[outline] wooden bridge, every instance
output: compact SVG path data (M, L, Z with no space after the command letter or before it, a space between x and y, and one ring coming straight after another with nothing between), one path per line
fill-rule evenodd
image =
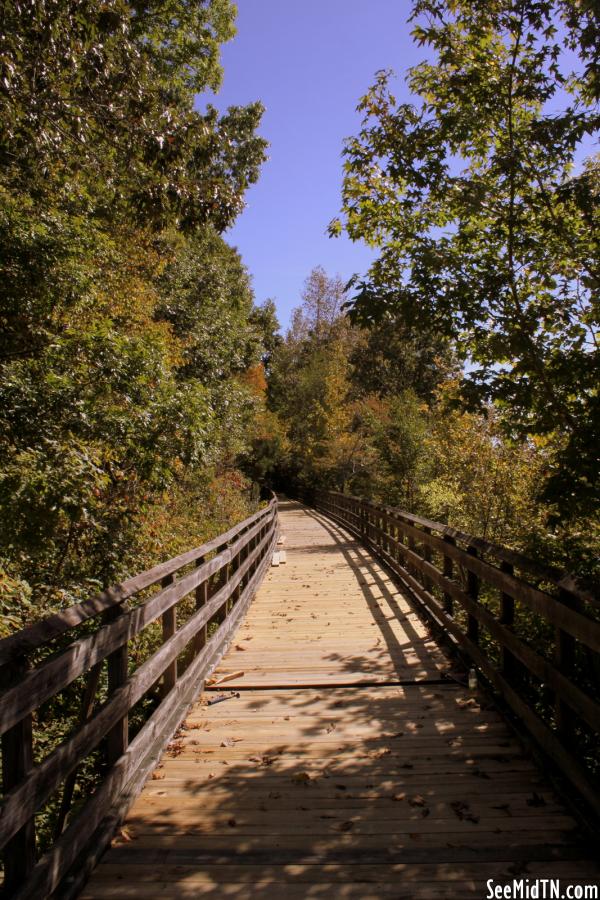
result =
M600 806L593 773L600 713L596 681L600 634L595 601L570 580L544 570L512 552L432 522L342 495L324 494L314 499L317 510L292 501L275 502L220 538L0 643L0 663L14 672L2 698L4 804L0 813L0 838L5 847L6 896L107 898L200 897L291 898L298 897L415 898L486 897L488 879L502 885L515 879L560 878L563 884L599 884L591 831ZM84 677L81 720L70 737L43 760L33 760L32 724L39 727L44 702ZM78 765L96 750L106 757L103 777L87 804L72 805ZM56 791L61 795L52 842L37 860L34 815ZM162 621L154 653L135 667L135 637ZM140 726L133 711L160 678L160 695ZM525 639L541 622L539 648ZM60 649L46 658L35 657L54 641ZM287 561L270 565L279 546ZM102 694L101 666L107 659L107 680ZM469 687L468 669L480 679ZM89 630L72 641L72 629Z

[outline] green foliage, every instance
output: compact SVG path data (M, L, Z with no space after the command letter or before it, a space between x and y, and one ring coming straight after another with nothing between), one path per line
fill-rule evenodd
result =
M543 491L560 518L591 513L597 507L599 478L597 446L598 398L598 161L576 167L582 141L598 128L598 84L593 49L599 33L593 5L549 0L502 0L498 3L420 0L413 5L414 39L429 50L431 58L410 70L406 79L415 103L398 103L390 90L390 74L383 71L358 107L365 117L359 135L346 141L342 222L332 223L332 234L344 229L353 240L363 240L382 251L352 299L352 320L366 325L392 316L414 330L434 328L453 340L467 365L460 397L468 409L483 409L491 401L503 409L503 421L511 435L543 436L555 449Z
M256 179L266 143L254 134L262 112L259 104L230 109L222 118L210 107L203 114L194 108L195 92L218 87L220 44L234 35L233 8L229 0L85 3L45 0L35 5L5 3L0 52L0 278L0 545L10 583L23 584L23 607L31 617L81 598L134 567L147 512L211 474L233 470L248 444L249 427L260 401L238 378L263 355L264 323L254 308L249 279L237 253L219 236L242 208L245 188ZM166 541L159 552L168 555L171 544Z
M263 110L259 103L232 108L221 118L210 105L204 114L194 108L194 93L219 86L221 75L219 60L220 44L234 36L234 8L229 0L202 0L192 4L179 0L81 2L74 5L63 0L46 0L32 5L14 1L3 4L3 26L0 41L0 156L4 182L41 198L51 193L84 215L113 220L118 213L129 220L134 208L148 226L163 227L173 222L188 230L211 221L221 232L231 225L242 207L244 190L257 178L267 144L254 134Z
M373 394L381 398L401 395L407 390L415 392L424 401L431 402L440 382L457 371L457 366L451 343L446 336L431 328L423 328L418 331L405 325L401 318L387 314L381 321L362 331L350 357L353 374L352 378L357 393L362 396Z
M591 582L597 575L598 528L592 517L573 518L560 524L553 505L539 499L557 452L552 439L523 437L507 429L506 412L498 403L473 411L463 410L456 401L462 386L451 339L428 324L418 331L392 312L366 330L350 324L342 313L317 330L314 314L305 299L292 318L292 326L271 357L268 381L268 403L284 439L263 449L263 461L271 466L272 476L284 489L328 487L360 495L450 524L471 533L518 549L557 567L577 572Z
M219 87L219 46L234 34L231 0L111 0L101 3L43 0L3 3L0 42L0 525L0 603L2 636L219 534L256 509L256 492L238 467L254 441L254 424L265 403L245 378L273 345L270 309L255 309L248 275L238 255L220 236L243 207L245 189L257 178L267 145L256 133L262 110L260 103L231 108L221 117L214 108L196 109L196 92ZM87 675L78 679L34 714L34 754L39 762L77 726ZM76 810L97 785L106 761L102 746L79 766L74 802ZM38 848L42 853L52 840L60 801L59 790L36 818ZM130 671L140 665L162 642L159 622L131 642ZM157 689L152 689L130 715L130 732L135 734L157 703ZM52 651L98 626L96 619L58 641ZM106 669L96 693L97 705L107 700ZM192 602L178 609L180 625L192 612Z

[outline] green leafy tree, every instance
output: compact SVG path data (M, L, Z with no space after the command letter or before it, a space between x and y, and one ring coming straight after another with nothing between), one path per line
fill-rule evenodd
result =
M412 391L424 401L431 402L440 383L455 373L457 365L451 343L446 335L425 327L418 331L407 326L400 317L387 314L380 321L361 331L350 357L352 369L351 379L357 396L373 394L381 398L401 395L406 391Z
M342 221L331 223L332 234L345 229L349 236L382 249L352 301L353 320L367 324L392 314L416 330L433 327L453 339L467 365L461 399L473 408L498 403L513 434L545 436L555 449L545 486L545 498L559 502L558 515L592 512L598 500L598 320L599 162L577 165L584 141L598 126L598 82L594 48L598 43L598 18L593 4L562 0L419 0L413 4L414 38L429 50L429 59L409 71L407 81L414 102L398 104L390 89L390 74L382 72L359 106L365 117L359 135L346 142Z
M139 565L135 555L152 508L210 494L209 485L231 471L246 444L245 432L257 402L236 378L263 354L261 329L250 321L254 311L248 277L237 254L220 237L242 207L245 188L257 177L266 144L256 133L261 104L232 108L223 116L195 109L195 92L219 87L219 46L234 34L234 6L227 0L79 3L45 0L34 4L4 3L0 56L0 556L13 583L31 585L30 615L71 601L121 575L126 565Z
M0 43L0 160L3 183L27 191L39 198L51 195L85 215L114 220L117 211L130 219L134 207L148 224L162 227L175 219L179 227L189 229L210 221L221 231L230 226L242 208L244 191L256 178L265 153L265 142L254 134L262 113L260 104L232 108L221 118L211 105L202 113L194 108L195 93L220 86L220 45L234 35L234 7L229 0L151 0L147 2L112 0L101 4L86 0L75 5L64 0L44 0L30 5L12 0L3 4Z

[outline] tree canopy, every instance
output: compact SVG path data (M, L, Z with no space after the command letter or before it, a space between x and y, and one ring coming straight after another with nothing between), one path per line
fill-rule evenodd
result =
M245 509L244 479L235 467L247 445L250 425L262 401L240 377L262 358L268 329L254 306L249 276L237 252L221 236L243 207L245 189L257 178L267 144L256 132L263 109L259 102L218 114L213 107L197 108L197 94L221 83L220 46L234 35L234 6L227 0L76 3L48 0L33 4L16 1L4 3L0 53L0 507L0 565L29 590L36 613L86 594L90 585L114 580L132 563L137 568L178 548L178 541L211 526L191 514L201 496L207 510L225 502L217 483L235 482L234 515ZM153 524L166 508L182 528L163 527L164 541L150 541Z
M499 0L495 2L417 0L412 15L414 40L428 51L428 59L410 70L406 78L414 102L398 104L392 92L390 73L381 71L358 107L364 116L360 133L346 142L342 217L329 227L380 249L380 254L363 280L357 279L350 307L353 321L368 325L392 314L410 329L432 328L451 339L466 365L460 397L468 409L483 409L490 401L503 410L503 421L512 434L541 439L555 447L544 492L561 517L591 512L598 503L598 332L599 318L598 221L599 161L593 157L582 163L581 156L599 122L597 65L598 23L592 4L563 0Z

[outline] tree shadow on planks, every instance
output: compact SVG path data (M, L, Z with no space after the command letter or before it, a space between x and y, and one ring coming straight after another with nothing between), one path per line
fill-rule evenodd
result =
M570 832L571 822L539 774L510 737L498 715L482 708L457 686L416 685L411 687L249 692L225 705L198 707L133 810L126 827L127 841L111 850L97 872L93 891L83 897L240 897L255 898L320 897L400 898L484 896L487 878L509 881L514 877L589 877L585 850Z
M429 630L428 623L420 617L420 612L406 595L401 595L389 575L366 548L362 546L358 540L350 538L345 530L314 510L306 510L307 515L313 518L329 534L333 541L329 548L342 555L347 566L355 575L358 585L385 644L381 649L380 659L388 657L392 662L399 678L405 679L407 672L407 653L411 656L410 667L414 666L415 656L420 666L420 671L414 673L415 679L438 677L448 669L448 664L438 646L432 638L424 636L423 629ZM344 659L348 671L360 671L362 666L367 673L375 668L372 660L358 656ZM392 624L400 626L401 640ZM338 655L332 653L331 660L342 661ZM421 629L417 630L414 624L417 618L421 624Z

